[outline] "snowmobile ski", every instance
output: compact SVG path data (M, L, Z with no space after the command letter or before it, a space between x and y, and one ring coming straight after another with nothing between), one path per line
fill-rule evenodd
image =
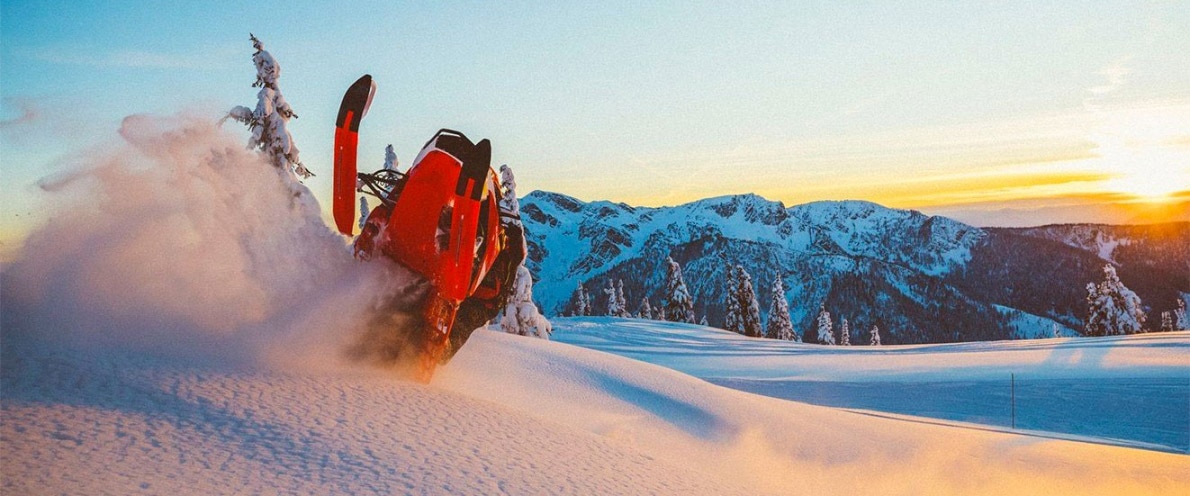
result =
M337 118L334 145L333 214L337 228L343 235L352 236L354 227L356 201L358 132L361 121L370 106L376 87L370 75L364 75L349 87L343 98Z

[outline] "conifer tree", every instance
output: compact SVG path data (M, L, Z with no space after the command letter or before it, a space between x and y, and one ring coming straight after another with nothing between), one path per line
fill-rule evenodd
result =
M839 345L844 346L850 346L849 329L849 323L847 319L843 317L841 324Z
M667 257L665 262L667 267L666 286L666 299L663 307L665 319L676 322L694 323L695 317L693 309L693 300L684 281L681 266L671 257Z
M396 170L399 164L392 144L388 144L385 149L385 159L383 167L386 170ZM515 184L512 188L515 189Z
M618 306L619 300L617 296L616 289L613 279L607 279L607 286L603 291L607 296L607 301L606 316L617 317L621 316L621 310Z
M623 289L623 283L622 279L617 279L616 284L616 291L617 307L620 314L616 316L625 318L630 317L630 313L628 310L626 298Z
M728 267L726 279L726 287L724 293L725 300L724 305L725 330L741 334L743 334L743 330L741 324L741 313L738 276L736 270L736 266L733 264Z
M706 313L705 315L704 313L699 322L699 325L704 326L709 326L709 322L708 324Z
M592 298L591 292L584 290L583 296L584 300L584 307L585 311L584 316L590 316L594 315L595 309L591 298Z
M875 346L880 346L881 342L879 330L877 326L874 324L870 331L870 345Z
M1174 323L1173 316L1172 312L1168 311L1163 311L1161 314L1161 325L1160 330L1163 332L1169 332L1174 330Z
M740 325L744 335L751 337L762 337L763 333L759 310L759 306L751 280L750 274L741 266L737 265L736 269L736 273L739 278L739 302L741 310L740 321Z
M540 312L532 300L532 277L528 269L521 264L517 269L517 273L513 285L513 292L506 305L500 323L502 330L508 333L526 336L533 336L547 340L552 332L552 325Z
M370 209L367 200L366 196L360 196L359 200L360 200L359 208L360 214L358 221L358 228L362 230L365 226L369 215L370 215Z
M252 34L250 38L256 51L253 56L253 61L257 71L256 81L252 87L259 87L258 100L255 109L239 106L234 107L224 119L231 118L248 126L251 134L248 145L249 149L259 149L275 167L302 178L307 178L314 175L304 167L299 158L299 151L287 127L288 120L297 116L284 98L278 86L281 69L275 58L264 48L264 44Z
M1140 298L1120 281L1115 269L1110 263L1103 267L1104 280L1098 284L1092 283L1087 284L1088 317L1085 326L1085 335L1090 336L1101 336L1141 333L1146 319L1143 311Z
M572 304L572 310L571 314L574 316L584 316L589 315L588 304L588 297L584 286L580 281L574 294Z
M797 341L797 334L794 332L785 295L782 278L779 276L775 278L772 288L772 297L766 334L767 338L772 339Z
M1174 311L1174 326L1176 330L1190 330L1190 318L1187 314L1185 299L1179 298L1177 302L1178 307Z
M513 287L514 291L506 306L501 324L506 332L537 337L547 339L552 331L552 325L540 312L532 299L532 276L522 260L518 267ZM501 211L519 214L519 202L515 192L516 185L514 173L510 167L503 165L501 170L503 193L498 203ZM514 215L500 220L510 226L521 227L519 216Z
M653 319L653 311L647 297L643 297L639 307L638 313L638 317L642 319Z
M836 344L833 333L833 324L829 313L824 306L820 306L820 312L817 318L817 340L819 344L830 345L834 345Z

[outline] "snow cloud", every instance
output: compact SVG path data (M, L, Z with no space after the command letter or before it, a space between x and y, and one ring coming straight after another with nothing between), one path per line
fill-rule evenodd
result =
M369 309L410 279L381 264L359 264L352 258L342 238L326 226L309 189L289 182L231 134L218 129L209 119L184 115L166 117L135 115L125 118L119 131L120 140L109 152L85 154L76 169L39 182L57 208L47 224L29 237L22 251L2 275L4 337L21 336L56 343L159 352L210 362L286 363L333 362L363 324Z

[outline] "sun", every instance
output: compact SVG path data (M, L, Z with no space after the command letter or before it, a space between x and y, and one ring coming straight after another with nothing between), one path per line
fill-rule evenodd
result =
M1176 193L1190 190L1190 170L1176 165L1150 162L1152 165L1141 168L1128 168L1124 170L1116 169L1116 176L1106 181L1104 185L1105 192L1119 193L1134 197L1139 201L1150 203L1158 203L1171 201Z
M1116 122L1111 132L1100 133L1090 138L1096 143L1097 168L1110 177L1103 184L1103 192L1129 195L1140 201L1154 203L1169 201L1177 193L1190 190L1190 143L1184 135L1189 131L1185 122L1162 119L1165 115L1146 114L1141 120L1135 117Z

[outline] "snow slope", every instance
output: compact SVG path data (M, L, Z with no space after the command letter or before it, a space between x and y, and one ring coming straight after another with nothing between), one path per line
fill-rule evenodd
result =
M666 368L569 345L480 331L430 387L410 383L386 373L353 368L315 372L248 367L188 365L140 353L78 351L7 339L4 348L0 468L4 493L131 494L196 493L365 494L986 494L1055 492L1084 494L1179 493L1190 485L1190 460L1186 456L878 417L768 398L719 387Z

